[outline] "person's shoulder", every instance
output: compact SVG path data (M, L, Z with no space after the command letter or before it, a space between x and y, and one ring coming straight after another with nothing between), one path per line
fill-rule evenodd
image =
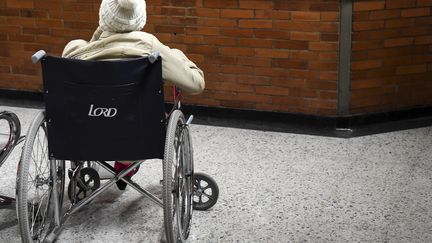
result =
M87 46L89 42L82 39L76 39L78 40L73 40L68 43L65 47L62 54L63 57L68 57L75 51L83 47Z
M146 32L140 31L133 31L125 34L128 35L132 37L148 39L151 39L156 38L154 35Z

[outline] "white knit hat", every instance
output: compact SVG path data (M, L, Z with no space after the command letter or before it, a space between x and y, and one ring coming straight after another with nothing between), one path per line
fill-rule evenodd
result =
M102 30L107 31L119 33L135 31L141 30L144 26L146 22L146 5L145 0L102 0L99 13L99 25Z

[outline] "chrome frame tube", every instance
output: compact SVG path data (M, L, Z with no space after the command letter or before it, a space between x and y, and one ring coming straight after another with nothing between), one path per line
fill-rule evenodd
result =
M52 191L51 202L54 208L53 207L54 213L54 218L55 224L56 226L60 225L60 209L58 192L57 179L57 169L56 160L50 160L51 173L52 183L51 181L52 187Z
M140 165L143 161L133 163L133 164L124 170L117 174L113 167L107 163L103 161L94 161L102 167L115 176L107 182L97 189L87 197L75 204L70 207L64 215L60 219L60 214L58 204L58 196L56 201L57 205L56 207L59 214L59 218L56 218L56 225L51 231L43 242L48 243L54 242L57 237L60 233L65 223L69 218L69 217L91 201L99 195L108 189L116 182L120 180L124 181L133 188L148 198L159 206L163 207L163 203L161 199L158 198L138 185L129 178L124 178L127 174ZM58 194L56 186L53 190ZM54 173L55 168L52 172Z
M157 197L151 193L147 191L131 180L132 179L120 177L120 173L116 181L121 179L125 182L130 186L145 196L158 205L162 207L163 207L163 202ZM96 161L98 164L112 174L115 175L117 174L115 170L110 165L103 161ZM136 162L131 166L126 169L128 169L134 166L133 168L135 168L142 163L142 161L140 162Z
M143 162L138 162L129 167L121 172L116 176L103 185L97 189L87 197L75 204L71 206L59 221L59 224L54 227L43 242L45 243L49 243L54 241L60 233L65 223L69 218L73 214L86 205L96 197L108 189L117 181L121 179L125 176L131 171L141 164Z

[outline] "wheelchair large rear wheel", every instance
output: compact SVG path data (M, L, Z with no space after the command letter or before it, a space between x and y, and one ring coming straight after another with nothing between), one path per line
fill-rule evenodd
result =
M40 112L35 118L29 128L26 138L18 168L17 179L17 211L20 231L23 242L42 242L55 225L54 220L53 187L53 185L57 185L58 197L58 210L60 211L63 199L65 176L65 165L64 161L58 160L55 161L55 170L51 168L48 152L48 144L46 123L44 117L44 112ZM58 178L55 182L53 179L53 174Z
M163 197L164 219L166 239L168 243L179 242L184 242L188 238L190 230L191 224L193 205L193 158L192 143L188 127L185 123L185 118L181 111L177 110L171 114L167 130L163 168L164 177L163 184Z

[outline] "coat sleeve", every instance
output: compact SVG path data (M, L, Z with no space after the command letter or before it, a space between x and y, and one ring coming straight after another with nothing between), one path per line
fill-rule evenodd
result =
M196 94L202 93L205 87L204 72L196 66L193 62L189 60L183 52L177 49L172 49L165 45L160 42L157 38L153 36L153 51L159 51L161 55L162 59L162 67L163 79L168 81L172 83L177 86L181 90L187 93Z

